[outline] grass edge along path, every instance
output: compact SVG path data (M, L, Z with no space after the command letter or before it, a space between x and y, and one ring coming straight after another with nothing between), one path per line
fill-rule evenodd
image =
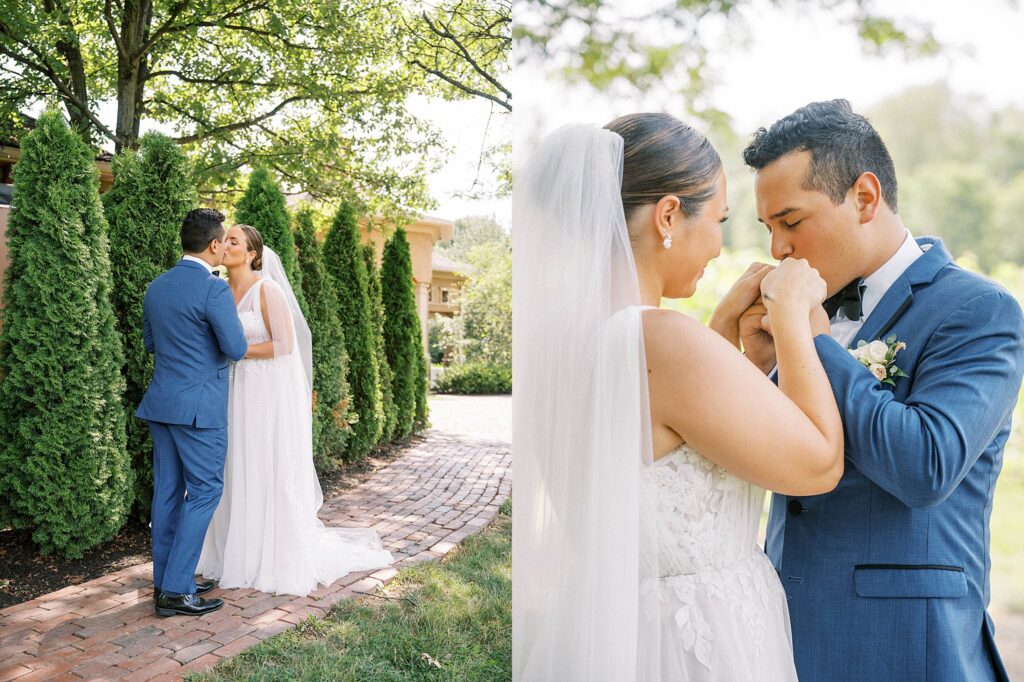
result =
M403 569L375 594L338 603L324 619L311 616L295 628L281 633L203 673L191 673L186 679L190 682L222 682L228 680L373 680L377 682L416 680L457 680L471 682L492 682L511 679L511 501L507 499L491 524L450 552L442 561L417 564Z

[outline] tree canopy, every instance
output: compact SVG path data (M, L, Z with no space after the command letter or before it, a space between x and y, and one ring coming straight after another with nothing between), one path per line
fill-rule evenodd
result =
M572 83L585 83L601 91L614 86L625 92L645 92L657 88L671 88L683 95L692 113L698 113L714 121L721 121L725 115L713 109L705 96L713 79L708 70L707 26L714 21L722 22L739 44L747 26L747 11L755 4L747 0L659 0L638 10L633 4L619 0L523 0L517 7L515 29L517 68L529 64ZM866 49L875 53L898 48L913 54L933 54L940 46L928 25L884 14L882 3L871 0L768 0L773 7L816 5L836 13L856 31Z
M231 0L226 2L170 0L81 1L51 0L40 3L0 0L0 117L15 134L18 114L38 102L57 99L75 129L94 145L137 146L144 119L171 131L195 155L197 177L204 192L237 191L238 170L246 165L269 167L285 184L318 196L339 196L351 191L380 203L398 196L407 208L422 208L430 204L424 177L438 161L439 136L407 107L408 94L427 88L425 74L402 57L402 44L394 39L410 20L409 8L398 0ZM103 103L117 103L113 120L104 114Z

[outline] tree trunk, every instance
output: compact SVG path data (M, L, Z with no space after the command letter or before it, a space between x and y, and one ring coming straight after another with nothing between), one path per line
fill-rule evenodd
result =
M123 49L119 51L118 62L117 97L118 103L116 126L116 148L118 152L125 147L136 148L140 137L140 126L143 113L143 101L145 84L148 77L148 60L143 48L148 39L153 10L153 0L128 0L123 10L121 28L121 44Z
M57 51L63 59L68 71L68 85L75 99L62 98L73 129L89 144L95 143L95 136L92 123L80 106L88 106L89 101L85 67L78 36L65 7L57 7L53 0L46 0L43 7L48 14L58 14L58 23L64 32L55 44Z

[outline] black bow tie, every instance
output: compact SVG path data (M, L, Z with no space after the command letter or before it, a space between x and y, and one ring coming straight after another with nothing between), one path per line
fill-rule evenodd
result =
M861 278L857 278L833 296L824 301L823 306L830 319L834 317L839 309L843 309L847 319L854 321L860 320L862 313L862 297L866 288Z

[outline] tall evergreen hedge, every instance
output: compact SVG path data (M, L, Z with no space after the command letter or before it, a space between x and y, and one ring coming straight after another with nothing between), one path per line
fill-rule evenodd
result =
M429 375L430 367L425 354L422 352L417 355L417 386L415 394L415 406L414 431L421 431L430 427L429 416L429 404L428 400L430 388L430 380ZM422 348L422 339L420 342Z
M60 113L51 109L40 117L34 130L22 140L7 233L10 263L5 276L3 326L0 341L0 524L32 529L32 537L44 553L56 551L68 557L80 557L86 549L114 537L129 516L133 495L132 471L125 441L123 354L110 296L112 284L107 228L98 191L99 183L92 152L66 125Z
M325 469L343 459L346 443L354 416L346 376L348 361L338 310L335 288L323 265L321 247L317 239L312 210L306 207L299 210L296 215L294 236L297 248L297 264L301 274L302 287L308 307L307 322L312 333L314 410L313 427L314 457L318 468Z
M339 317L341 322L349 364L348 378L354 409L358 416L348 443L347 454L349 459L359 459L371 451L378 443L382 432L382 399L379 381L379 370L373 332L367 273L360 249L358 227L355 209L349 203L342 203L337 212L323 246L323 257L325 268L334 281Z
M300 295L301 283L297 274L294 238L292 232L284 195L266 169L258 168L250 175L247 189L237 205L235 219L236 223L250 225L259 231L266 245L271 247L280 257L283 267L300 301L304 300Z
M114 184L102 198L109 228L110 256L113 273L112 301L124 349L125 361L122 371L126 381L125 404L127 423L127 445L135 474L135 503L143 518L148 518L152 495L152 446L147 423L133 415L145 392L153 373L153 357L143 348L142 307L147 285L160 274L173 266L181 256L180 229L183 216L197 205L198 199L192 180L189 162L177 144L169 137L156 133L148 133L141 139L139 151L125 150L114 159Z
M398 412L393 392L393 374L386 355L384 343L384 311L382 299L380 274L376 265L376 250L373 244L364 244L361 248L367 275L373 325L374 343L378 363L381 389L383 418L380 442L387 443L395 438L398 418Z
M393 372L393 390L397 413L397 437L405 437L412 433L417 423L417 393L424 390L421 374L426 364L419 359L424 355L419 317L417 313L410 249L404 229L398 228L385 245L381 273L381 287L383 294L384 315L383 334L387 361Z

